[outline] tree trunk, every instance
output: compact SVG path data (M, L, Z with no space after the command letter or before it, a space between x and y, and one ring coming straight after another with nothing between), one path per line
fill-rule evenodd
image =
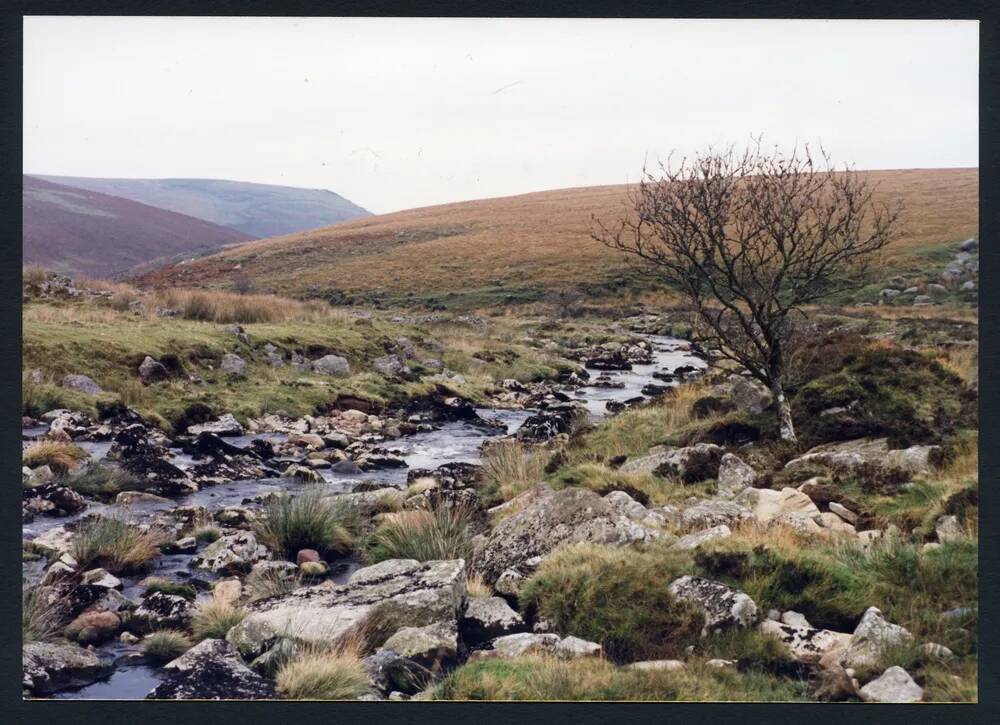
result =
M781 439L790 442L797 442L796 436L791 413L791 408L780 382L775 382L772 386L772 392L779 422Z

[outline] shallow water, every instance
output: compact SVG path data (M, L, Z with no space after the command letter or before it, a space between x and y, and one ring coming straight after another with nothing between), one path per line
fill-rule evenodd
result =
M373 480L396 486L406 483L408 469L432 469L450 462L479 463L481 446L487 439L505 434L501 429L487 429L460 422L449 422L436 429L385 442L385 448L402 456L408 467L349 475L320 471L334 492L350 492L360 481ZM654 345L653 364L635 365L631 371L606 371L607 376L624 385L620 388L586 386L568 393L585 404L592 420L597 421L609 415L606 406L609 401L623 401L640 396L642 387L651 382L664 385L677 385L653 379L652 374L657 371L671 372L680 366L689 365L701 370L708 364L691 353L685 341L659 336L643 336ZM162 679L159 669L142 661L121 657L138 652L138 647L123 645L116 640L97 649L102 658L120 662L108 678L79 689L62 691L52 696L61 699L142 699ZM231 482L206 488L166 503L144 503L133 506L129 514L141 520L177 506L203 506L213 511L229 506L255 506L250 500L272 492L289 491L312 485L285 477ZM163 576L178 581L192 581L200 588L207 586L216 576L189 567L192 554L161 555L154 563L152 570L142 577L123 577L123 594L136 600L143 593L138 581L149 575ZM92 502L82 513L66 518L39 517L23 527L24 538L34 538L52 528L109 508ZM477 410L482 418L499 420L506 425L506 434L513 434L533 412L529 410L507 410L486 408ZM331 579L343 584L362 564L353 558L331 563ZM224 437L228 443L243 447L256 437L277 442L285 439L284 433ZM195 461L174 449L172 462L182 468L190 467ZM104 456L110 444L83 444L95 458ZM24 575L41 576L41 566L26 562ZM41 435L46 428L40 426L41 432L32 429L33 435ZM601 372L590 370L594 377Z

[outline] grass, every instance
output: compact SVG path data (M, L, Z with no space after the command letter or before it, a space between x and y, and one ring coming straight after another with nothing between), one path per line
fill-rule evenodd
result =
M540 482L544 477L546 458L541 451L529 451L521 442L511 439L502 439L491 444L485 451L482 457L483 474L486 485L497 489L505 502Z
M198 542L211 543L218 540L222 535L222 530L217 526L210 524L202 524L195 527L190 533Z
M481 575L475 573L468 576L466 584L466 593L469 598L485 598L492 597L494 594L490 586L486 584Z
M170 595L180 596L193 601L197 595L197 591L194 585L177 582L161 577L149 577L142 581L145 596L158 592Z
M22 453L23 464L31 468L47 465L57 474L64 474L77 468L82 460L88 459L88 454L81 448L73 443L58 441L42 441L29 445Z
M315 549L322 555L341 555L350 552L355 541L351 530L356 520L356 511L332 497L320 487L306 489L294 495L285 495L274 499L266 505L264 521L256 526L257 536L266 547L293 561L300 549Z
M251 602L287 594L304 585L300 573L288 574L272 568L253 570L246 580L247 587L250 591L250 598Z
M153 531L145 531L130 522L121 513L90 519L81 524L73 537L70 552L83 569L102 567L113 573L127 573L144 570L158 556L162 537Z
M523 587L519 597L522 610L552 622L556 630L601 643L609 660L620 662L675 657L682 654L685 647L697 639L705 622L701 609L689 603L675 600L669 591L669 583L694 567L687 553L671 551L664 547L652 546L645 549L611 548L590 544L577 544L560 550L546 559Z
M171 629L166 629L153 632L144 638L141 645L144 653L148 658L156 662L165 663L177 658L191 648L193 643L183 631Z
M191 622L191 627L194 638L198 641L211 638L224 639L229 630L240 623L246 617L246 610L234 606L230 603L214 597L200 602Z
M46 600L41 589L37 587L22 587L22 643L39 642L54 639L61 630L63 615L63 609L58 603L54 605Z
M62 476L59 480L60 484L67 486L81 494L103 498L111 498L123 491L138 491L145 490L149 485L144 479L119 468L92 461L79 470L69 475Z
M759 672L738 673L727 668L715 668L691 662L682 670L664 671L644 671L619 668L604 660L588 658L565 660L536 656L507 660L490 660L468 663L454 671L435 687L432 697L439 700L544 701L747 701L796 701L805 699L805 685Z
M443 505L430 509L410 510L386 515L367 541L366 558L373 563L389 559L414 559L421 561L467 558L471 552L471 545L469 528L472 512L460 507Z
M324 651L306 652L295 659L284 664L278 671L276 677L276 688L283 697L294 700L355 700L368 692L370 685L367 674L358 656L354 654Z

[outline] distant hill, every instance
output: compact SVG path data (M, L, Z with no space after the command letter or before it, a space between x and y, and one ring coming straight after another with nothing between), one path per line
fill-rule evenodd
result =
M370 212L331 191L222 180L198 179L122 179L48 176L42 175L37 177L59 184L117 196L190 216L240 231L255 238L263 238L314 229L347 220L370 216Z
M421 208L345 222L328 228L257 241L147 275L141 281L152 284L176 284L228 287L236 274L252 277L259 288L292 295L319 294L410 302L481 305L535 299L553 289L577 286L589 294L619 295L633 287L622 255L592 240L588 232L592 213L609 220L620 214L627 195L624 185L555 190ZM891 246L888 265L923 265L930 251L978 233L978 169L916 169L871 172L872 180L879 183L878 196L901 197L905 206L898 240Z
M22 198L23 222L23 255L25 264L39 264L51 270L69 274L84 274L96 277L112 277L157 259L172 260L181 255L198 255L252 239L250 235L192 217L118 197L57 184L30 176L24 176Z

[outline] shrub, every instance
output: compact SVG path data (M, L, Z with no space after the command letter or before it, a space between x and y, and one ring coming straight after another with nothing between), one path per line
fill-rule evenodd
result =
M245 609L235 607L227 601L213 597L201 602L192 619L191 627L194 637L198 640L214 638L219 639L224 639L229 630L240 623L246 617Z
M461 507L439 505L432 509L409 510L387 515L369 539L366 552L368 560L374 563L388 559L414 559L421 561L467 558L471 552L469 525L472 519L471 511Z
M690 569L691 561L687 554L656 546L643 550L610 548L589 544L578 544L561 550L546 559L521 590L520 599L522 608L528 616L534 615L551 621L557 631L570 632L577 636L599 642L610 659L617 662L662 658L681 654L687 644L697 639L704 624L702 610L691 603L675 600L668 590L670 582Z
M162 577L149 577L142 582L144 589L144 596L159 592L166 594L180 596L193 601L198 594L193 584L176 582Z
M78 471L60 478L60 483L82 494L102 498L110 498L122 491L144 490L150 486L148 481L125 470L96 462L91 462Z
M256 527L256 534L268 548L280 553L287 559L293 560L300 549L314 549L323 554L345 554L351 550L353 543L351 531L356 519L356 513L353 508L331 497L321 488L309 488L293 496L288 495L277 497L265 506L265 520Z
M167 662L175 659L191 648L193 643L183 631L170 629L156 631L146 636L142 641L142 648L145 655L152 660L158 662Z
M347 653L321 652L308 652L293 660L284 664L279 670L276 677L276 688L285 698L299 700L355 700L368 692L370 686L368 676L359 658L355 655Z
M47 601L42 589L34 587L22 587L22 643L26 644L30 642L45 641L54 638L61 630L63 615L62 607L51 603Z
M88 455L81 447L71 443L58 441L42 441L29 445L22 453L23 464L32 468L47 465L57 474L65 474L78 467L80 461L87 459Z
M144 531L131 523L122 515L116 514L89 519L79 526L72 540L71 554L79 563L82 569L102 567L113 573L126 573L142 570L159 555L159 548L163 537L152 531Z

